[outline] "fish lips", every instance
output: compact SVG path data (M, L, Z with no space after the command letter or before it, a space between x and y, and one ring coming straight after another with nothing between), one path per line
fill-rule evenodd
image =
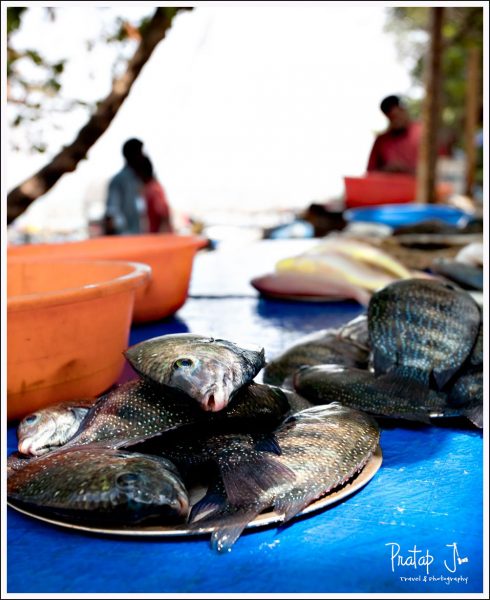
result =
M198 394L196 398L200 406L204 411L213 412L218 412L224 409L228 404L231 396L232 390L227 389L229 386L221 386L214 384L200 395Z
M233 381L223 373L210 377L199 370L193 374L185 373L174 375L170 384L197 401L201 409L208 412L217 412L222 410L227 406L234 391Z
M20 431L18 433L19 437L18 450L21 454L35 456L40 456L47 453L52 449L53 445L48 443L48 442L56 431L56 422L52 419L46 419L42 424L42 429L40 428L36 433L35 431L23 437Z

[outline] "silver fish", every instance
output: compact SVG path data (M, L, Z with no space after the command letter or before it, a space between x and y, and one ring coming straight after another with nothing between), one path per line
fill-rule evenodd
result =
M245 349L229 341L191 334L166 335L141 342L129 348L125 353L126 358L139 374L157 383L180 390L195 400L203 410L217 412L225 408L233 395L239 388L251 381L265 364L264 349Z
M18 444L18 449L21 454L39 456L48 452L64 444L75 435L87 413L90 407L94 405L96 400L91 398L58 403L41 409L27 416L20 422L17 430Z

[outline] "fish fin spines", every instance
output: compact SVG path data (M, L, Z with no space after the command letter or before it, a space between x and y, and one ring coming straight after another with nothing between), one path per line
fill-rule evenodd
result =
M232 505L243 505L256 500L258 496L274 487L279 486L287 482L295 481L296 473L278 461L275 457L259 452L249 453L237 461L223 461L219 466L228 499Z

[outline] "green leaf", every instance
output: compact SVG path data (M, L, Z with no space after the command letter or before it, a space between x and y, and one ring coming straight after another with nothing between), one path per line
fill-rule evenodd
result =
M21 22L21 15L28 9L25 7L7 7L7 35L9 35L15 31L20 28Z
M39 53L35 50L30 49L32 50L26 50L25 52L25 56L29 57L35 64L39 66L44 64L44 60Z

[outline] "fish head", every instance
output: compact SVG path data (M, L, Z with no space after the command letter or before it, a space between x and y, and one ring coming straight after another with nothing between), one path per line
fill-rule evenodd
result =
M17 430L18 442L18 449L21 454L39 456L48 452L55 447L65 444L76 432L88 409L65 403L60 403L40 410L25 417L20 423Z
M48 452L52 441L56 434L57 425L55 417L50 410L41 410L25 417L20 423L17 430L18 442L18 449L21 454L39 456Z
M129 507L137 513L139 511L143 512L149 507L156 507L158 514L167 516L187 516L190 507L188 494L176 468L169 460L161 457L150 457L141 455L141 461L138 454L127 455L127 459L114 474L114 486L118 494L125 496Z
M234 392L251 381L264 365L265 361L263 349L248 349L240 347L228 341L189 334L177 334L175 335L163 336L142 342L130 348L125 352L125 356L138 373L155 382L182 391L197 402L204 411L216 412L225 408Z

